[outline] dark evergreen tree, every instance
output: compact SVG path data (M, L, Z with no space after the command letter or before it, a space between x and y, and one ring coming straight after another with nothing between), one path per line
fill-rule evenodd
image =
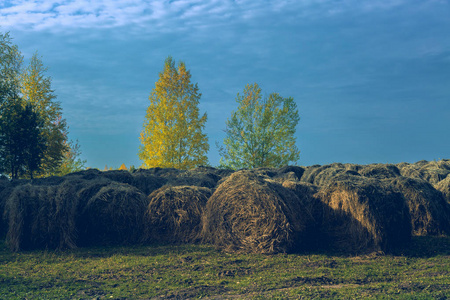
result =
M28 103L24 104L20 99L14 99L14 101L9 101L4 109L0 119L0 171L9 174L12 178L16 179L20 177L28 177L32 179L35 172L39 171L46 147L46 139L42 132L43 121L33 109L32 105Z

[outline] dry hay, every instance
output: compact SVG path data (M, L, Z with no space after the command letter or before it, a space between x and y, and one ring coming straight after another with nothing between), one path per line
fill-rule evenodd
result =
M4 237L5 237L7 230L7 225L3 216L5 207L6 200L9 196L13 189L12 185L11 185L9 180L5 177L0 177L0 239Z
M443 194L446 198L447 201L450 205L450 175L449 175L443 180L442 180L437 184L434 187L438 190L443 193Z
M400 174L400 170L394 165L390 164L371 164L369 165L363 166L359 171L359 173L363 176L370 178L383 179L393 178L401 176Z
M347 164L334 163L334 164L321 166L319 165L315 165L307 168L305 172L300 181L300 182L305 183L311 184L322 187L332 184L337 181L364 181L364 178L357 172L363 167L359 165Z
M424 160L411 164L405 163L397 164L397 166L400 170L401 175L405 177L422 179L434 185L438 184L440 181L445 179L450 173L450 160L446 159L436 161L428 161Z
M146 214L146 233L144 239L148 242L183 243L190 243L198 241L202 226L202 215L207 202L212 193L210 189L201 187L191 186L165 186L153 192L149 197L150 201Z
M399 177L391 181L390 184L402 193L408 205L410 213L413 232L414 235L438 235L446 233L450 235L450 206L446 201L442 193L433 188L433 186L424 180L403 177Z
M314 196L324 204L320 209L316 209L313 214L321 229L318 234L323 234L323 238L329 248L346 252L389 251L402 246L409 241L411 234L411 224L407 206L401 194L395 192L387 186L376 180L361 180L354 181L337 181L322 189Z
M148 202L144 194L135 188L126 184L117 183L101 177L97 177L93 180L85 180L80 176L68 176L64 182L59 185L28 184L16 186L9 196L6 202L4 215L8 225L6 241L11 250L15 251L39 248L57 249L66 248L74 248L81 245L99 245L117 243L130 243L137 242L142 234L143 226L143 218Z
M150 194L155 190L163 186L167 183L167 179L166 178L158 177L153 174L150 172L146 172L140 171L142 172L136 172L132 173L133 179L132 185L139 189L140 190L146 195Z
M68 174L63 177L68 178L75 178L87 180L92 180L102 176L102 172L97 169L86 169L88 170L84 170Z
M175 177L168 177L167 185L174 186L194 186L203 187L211 189L214 189L217 183L221 178L213 173L202 173L204 172L195 173L190 171L186 171L188 172L182 173Z
M176 177L181 173L187 172L185 170L181 170L174 168L164 168L156 167L154 168L140 168L136 170L135 169L132 173L133 177L135 175L144 174L148 176L149 175L160 177L166 177L164 178L171 177Z
M127 184L112 182L100 188L97 193L90 198L80 209L77 219L77 226L79 234L78 241L78 245L101 245L124 244L131 244L138 243L141 239L144 227L144 216L148 203L146 195L136 188ZM84 195L90 194L85 188ZM100 186L92 187L92 191Z
M111 180L114 181L122 183L133 184L134 179L130 172L126 170L109 170L111 171L106 171L102 172L101 176Z
M300 249L306 241L303 236L312 222L311 216L307 213L300 200L294 193L278 184L266 181L250 171L239 171L234 173L223 182L216 190L207 203L204 215L202 236L204 242L211 243L228 252L265 253L291 252Z
M322 166L318 165L311 166L306 168L301 178L301 182L309 183L320 186L325 186L335 181L335 177L347 171L345 165L338 163L327 165Z
M33 185L29 184L17 186L12 192L6 201L5 214L8 224L8 229L6 241L10 249L13 251L38 248L72 248L76 246L76 234L75 217L77 213L77 202L73 188L73 183L65 182L59 186L51 185Z
M305 168L297 166L285 166L278 169L278 177L282 177L285 174L291 174L291 176L296 176L294 177L290 177L296 181L300 181L300 180L304 173L305 169Z

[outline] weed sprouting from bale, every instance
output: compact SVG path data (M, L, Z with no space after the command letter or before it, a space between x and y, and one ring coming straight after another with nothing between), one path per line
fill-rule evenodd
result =
M212 193L210 189L201 187L191 186L165 186L152 193L149 197L150 201L146 215L146 233L144 238L146 242L184 243L191 243L199 241L199 237L202 227L202 215L207 202Z
M434 189L432 185L423 180L403 177L399 177L391 181L390 184L402 193L408 205L411 217L413 232L416 235L431 235L450 234L450 206L446 201L442 193Z
M202 235L205 242L214 244L218 247L229 252L266 253L290 252L300 249L305 241L302 237L312 220L299 199L294 193L278 184L264 180L250 171L238 171L227 178L217 189L208 201L204 216L204 223Z
M79 245L102 245L125 244L134 244L139 242L144 228L144 214L148 204L147 198L141 191L134 187L129 185L115 182L111 182L103 187L87 201L84 207L80 207L80 212L77 221L77 225L79 233L78 240Z

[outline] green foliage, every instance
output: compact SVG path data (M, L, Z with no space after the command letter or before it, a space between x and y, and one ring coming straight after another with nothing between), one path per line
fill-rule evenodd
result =
M71 140L65 142L66 146L69 150L64 152L63 155L64 155L61 163L54 172L50 173L50 175L58 176L62 176L71 173L83 170L86 168L86 163L87 161L80 158L81 154L81 150L78 141L75 142Z
M0 113L3 108L4 104L10 99L14 99L18 97L20 91L19 86L20 74L23 57L19 51L17 45L12 44L11 38L8 33L4 34L0 33Z
M45 75L47 69L43 64L36 52L31 59L28 67L23 70L20 79L20 85L22 98L28 103L31 103L44 121L44 124L42 129L47 141L47 146L42 163L42 176L50 175L58 172L64 160L71 150L67 141L67 127L66 120L62 118L62 110L59 102L55 101L56 97L51 87L51 78Z
M55 101L56 97L51 87L51 78L45 75L47 71L37 53L33 55L28 66L22 70L23 58L17 46L13 44L8 33L0 35L0 114L5 121L7 115L10 119L14 117L14 110L17 114L19 108L15 104L20 103L26 112L28 103L32 108L32 112L38 114L40 135L33 138L45 140L45 147L42 148L44 152L36 162L40 165L31 164L32 172L39 171L38 176L60 175L80 170L86 162L79 159L80 152L78 144L68 140L68 127L65 120L62 116L62 110L59 102ZM0 135L6 137L9 133L4 130L11 130L12 126L3 121L3 126L0 130ZM10 166L8 170L14 170L14 176L24 176L24 172L19 172ZM3 162L9 160L6 156L0 158ZM18 156L23 155L18 152ZM8 157L14 154L10 153ZM32 120L33 116L29 115Z
M206 113L200 118L198 105L201 96L197 84L191 84L191 75L182 61L175 68L175 61L169 56L165 62L163 71L159 74L159 78L149 98L150 102L140 138L142 144L139 149L139 157L143 162L143 167L149 168L156 167L172 167L182 169L187 169L207 164L207 158L206 154L209 149L208 138L203 132L207 118Z
M24 107L19 98L14 101L10 101L3 111L0 121L0 170L7 173L13 178L19 178L19 176L28 176L33 179L33 173L39 170L41 165L41 161L44 155L47 140L42 131L43 121L37 113L33 110L33 106L28 102Z
M246 86L242 96L238 93L236 100L239 105L237 111L233 111L231 116L226 123L226 136L222 148L218 145L221 156L221 167L225 167L233 169L265 167L280 167L291 162L296 162L299 158L299 151L295 145L296 139L294 135L299 120L298 111L293 98L282 98L278 93L273 93L263 100L260 87L256 83L251 85Z

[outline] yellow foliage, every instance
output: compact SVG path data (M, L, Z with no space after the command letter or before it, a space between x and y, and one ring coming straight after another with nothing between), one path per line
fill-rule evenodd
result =
M170 56L165 60L164 70L159 74L159 78L149 98L150 102L140 138L142 144L138 154L143 163L143 167L172 167L182 169L187 169L207 164L207 158L206 154L209 149L208 138L203 132L207 118L206 112L200 119L198 106L201 95L197 85L190 83L191 76L184 63L180 62L176 69L174 60Z
M125 164L123 163L119 168L118 170L128 170Z

